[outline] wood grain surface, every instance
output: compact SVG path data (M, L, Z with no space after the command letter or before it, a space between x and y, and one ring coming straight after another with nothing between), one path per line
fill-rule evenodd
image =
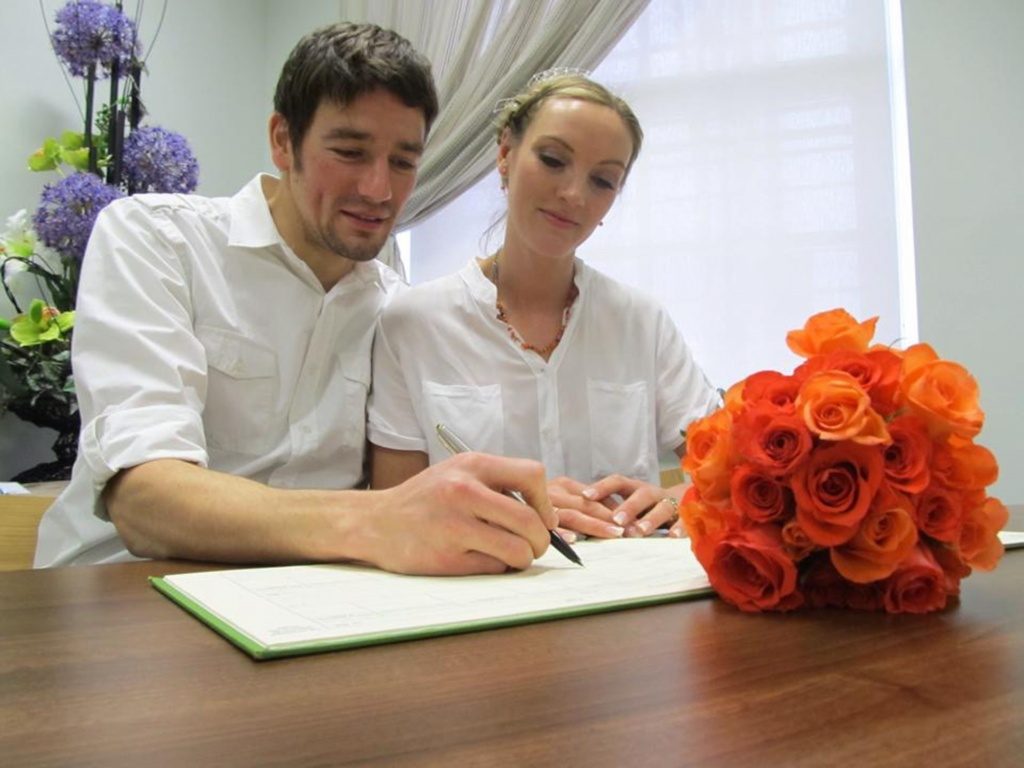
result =
M760 766L1007 766L1024 764L1024 551L1009 551L995 573L976 573L964 582L961 602L940 614L895 616L825 610L782 615L746 615L713 599L270 662L253 661L148 586L146 576L200 569L195 563L161 562L0 573L0 760L6 765L200 766L241 765ZM1019 530L1024 519L1019 508L1013 514Z

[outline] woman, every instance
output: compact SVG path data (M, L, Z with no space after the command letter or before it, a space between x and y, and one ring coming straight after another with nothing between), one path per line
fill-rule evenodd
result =
M541 460L552 477L550 493L563 528L594 536L644 535L678 519L676 510L683 487L659 488L659 451L683 452L681 430L718 406L718 399L665 311L641 294L586 266L575 254L612 206L639 152L643 133L628 104L578 73L535 77L521 94L505 102L498 120L498 171L509 203L503 244L494 254L472 261L458 273L415 287L395 298L379 320L375 340L368 434L371 444L373 487L391 487L447 455L434 430L438 422L448 426L476 451Z

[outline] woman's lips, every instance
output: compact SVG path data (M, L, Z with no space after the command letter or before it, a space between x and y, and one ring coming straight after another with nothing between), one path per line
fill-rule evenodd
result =
M547 220L554 225L561 228L569 228L577 226L577 222L546 209L540 209L540 211Z

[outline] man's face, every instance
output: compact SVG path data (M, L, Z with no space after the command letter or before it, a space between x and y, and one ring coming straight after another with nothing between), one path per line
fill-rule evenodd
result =
M300 147L292 147L285 120L276 114L271 122L273 160L284 175L283 182L290 204L275 212L275 219L284 238L306 262L330 259L331 255L354 261L368 261L378 254L413 188L425 138L425 122L422 110L407 106L388 91L378 90L361 95L343 108L332 102L321 102Z

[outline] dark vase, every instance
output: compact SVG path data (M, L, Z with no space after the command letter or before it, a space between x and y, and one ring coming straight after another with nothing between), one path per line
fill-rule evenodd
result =
M41 463L22 472L12 478L14 482L25 483L47 482L68 480L77 455L78 441L80 429L80 418L77 408L77 403L72 396L69 403L64 399L50 398L43 395L32 405L21 400L9 403L9 410L23 420L32 424L56 430L58 435L52 447L55 457L54 461Z

